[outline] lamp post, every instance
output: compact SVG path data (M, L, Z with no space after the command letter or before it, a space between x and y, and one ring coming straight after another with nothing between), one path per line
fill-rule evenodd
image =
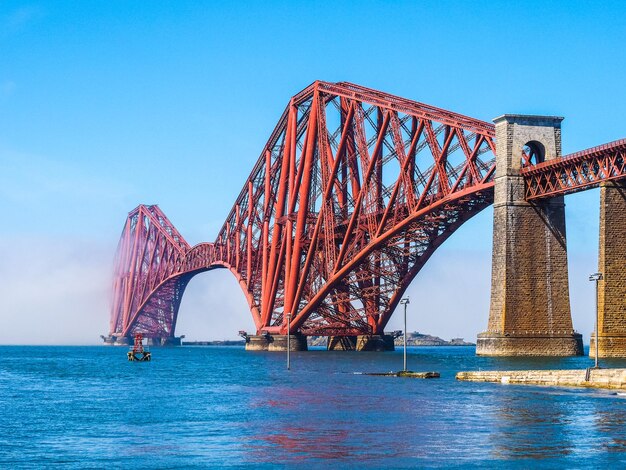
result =
M290 331L291 313L286 313L288 329L287 327L287 370L290 370Z
M589 276L589 281L595 281L595 299L596 305L595 328L595 369L599 368L598 359L599 346L598 345L598 333L599 319L598 296L599 298L598 291L598 285L599 281L603 279L603 273L594 273Z
M403 358L403 371L407 372L407 306L410 302L408 297L407 297L400 300L400 302L404 307L404 336L403 341L404 345Z

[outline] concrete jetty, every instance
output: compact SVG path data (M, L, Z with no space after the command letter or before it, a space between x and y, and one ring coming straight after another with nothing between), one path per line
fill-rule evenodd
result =
M508 384L518 384L569 387L584 387L614 389L626 390L626 369L591 369L553 370L528 370L506 371L481 371L459 372L456 376L456 380L482 382L490 382Z

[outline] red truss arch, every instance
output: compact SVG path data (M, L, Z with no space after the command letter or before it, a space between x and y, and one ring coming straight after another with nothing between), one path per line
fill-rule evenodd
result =
M493 202L495 163L494 126L489 123L349 83L317 82L291 98L214 242L190 247L156 206L140 206L129 214L117 253L111 333L127 336L139 331L149 336L173 336L181 298L188 281L197 273L216 268L227 268L235 275L245 294L258 332L287 333L285 313L292 312L291 332L324 335L381 334L406 287L433 253L460 225Z

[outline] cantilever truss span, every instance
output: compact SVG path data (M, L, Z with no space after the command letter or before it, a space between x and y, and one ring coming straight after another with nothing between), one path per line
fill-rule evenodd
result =
M157 206L140 206L129 214L117 252L111 334L128 336L139 331L149 336L164 337L173 336L182 294L191 277L200 272L216 268L227 268L235 275L247 299L257 332L287 333L286 313L292 313L291 332L321 335L381 334L407 286L434 252L463 223L493 202L495 163L494 127L489 123L349 83L317 82L291 98L214 242L190 247Z

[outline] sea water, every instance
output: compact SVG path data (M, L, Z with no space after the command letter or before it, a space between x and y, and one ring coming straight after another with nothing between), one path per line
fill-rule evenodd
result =
M242 347L199 347L153 348L151 363L128 363L124 347L30 347L4 346L0 348L0 468L155 468L278 467L282 468L417 467L626 468L626 398L607 390L562 388L459 382L454 379L455 372L467 370L546 368L584 368L592 364L588 357L553 359L505 359L476 357L473 347L409 347L409 370L441 372L440 380L370 376L359 373L398 370L402 365L402 350L384 353L308 351L291 354L291 371L286 370L286 353L246 352ZM603 361L607 365L626 368L626 361Z

